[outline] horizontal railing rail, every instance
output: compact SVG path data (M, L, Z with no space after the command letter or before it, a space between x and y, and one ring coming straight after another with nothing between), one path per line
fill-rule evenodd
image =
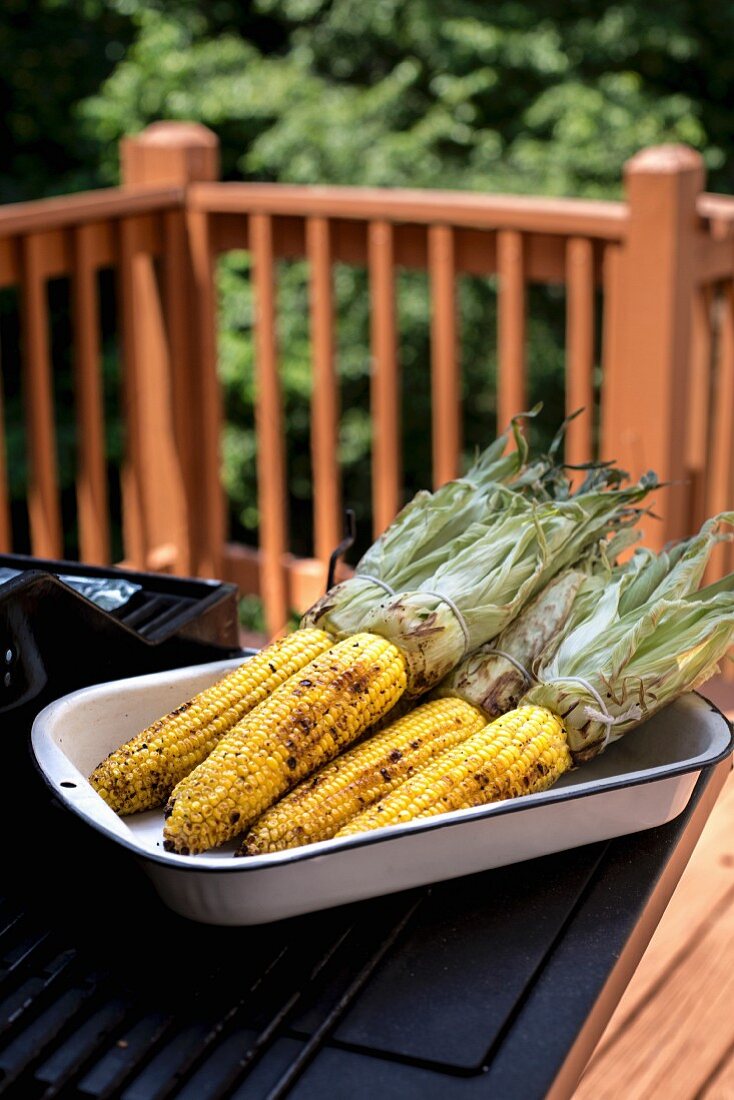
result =
M17 202L0 207L0 237L42 232L116 218L181 207L185 200L185 190L181 187L155 187L112 188L27 202Z
M28 474L30 549L55 558L66 548L69 507L60 500L57 431L59 397L49 286L59 279L67 283L75 428L75 520L81 558L106 562L112 555L111 498L117 495L108 467L103 332L111 305L100 298L100 271L114 273L114 325L121 361L120 390L116 398L125 436L119 487L124 559L139 566L228 576L263 597L270 631L281 628L291 607L304 607L323 586L329 553L341 537L343 496L339 458L340 411L335 270L340 263L365 270L369 308L372 514L376 533L391 520L403 499L399 283L401 271L425 271L430 305L428 387L433 482L438 484L459 473L462 449L460 281L465 277L491 278L497 297L497 409L500 428L528 403L527 349L531 286L561 287L565 312L565 404L568 412L583 406L595 413L569 425L565 459L576 465L594 457L599 423L602 449L636 475L649 466L674 483L659 504L665 522L649 523L646 534L653 546L691 531L706 515L734 504L730 442L734 425L734 198L706 193L700 156L679 146L645 151L627 165L624 201L614 202L433 191L219 182L216 138L202 127L171 123L154 126L123 144L123 187L0 208L0 287L17 296ZM250 254L254 313L259 548L229 541L220 468L222 397L217 371L218 301L216 271L220 256L240 249ZM314 554L306 561L292 556L288 511L289 483L278 327L280 263L306 261L312 382L310 405ZM0 440L0 549L15 545L4 435ZM720 548L711 576L734 565L729 547Z
M411 189L244 183L193 184L187 193L191 208L214 213L239 212L364 220L377 220L422 224L447 223L457 227L489 229L512 229L531 232L598 237L618 241L624 236L627 214L624 203L598 200L547 199L501 195L478 195L467 192Z

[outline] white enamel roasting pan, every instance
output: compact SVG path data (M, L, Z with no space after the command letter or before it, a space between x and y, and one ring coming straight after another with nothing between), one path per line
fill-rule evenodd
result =
M58 798L92 827L135 855L165 903L178 913L198 921L224 925L257 924L477 872L660 825L676 817L685 808L701 769L724 759L732 750L732 731L726 719L707 700L696 694L686 695L611 747L600 757L563 777L550 791L403 825L383 828L362 837L326 841L277 854L233 859L234 843L210 853L188 857L165 852L161 844L162 810L120 819L95 792L86 778L96 764L116 746L214 681L240 662L236 659L102 684L74 692L48 706L37 717L32 728L32 747L39 769Z

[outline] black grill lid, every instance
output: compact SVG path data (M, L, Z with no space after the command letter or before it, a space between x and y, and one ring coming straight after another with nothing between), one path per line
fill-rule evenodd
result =
M45 704L75 689L94 683L229 657L239 653L236 590L233 585L22 557L17 555L2 555L0 567L19 571L0 586L0 714L13 710L16 721L29 723ZM106 611L60 580L58 574L89 577L119 577L130 581L138 587L130 599L114 612Z

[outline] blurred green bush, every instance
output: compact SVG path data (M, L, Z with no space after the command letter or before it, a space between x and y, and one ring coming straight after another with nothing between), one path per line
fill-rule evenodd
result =
M681 140L703 150L714 186L730 191L734 166L728 104L734 7L709 0L625 1L601 6L588 0L502 0L492 5L473 0L262 0L240 5L232 0L6 0L0 39L0 100L9 156L0 172L0 198L6 200L116 182L118 140L157 119L197 119L220 135L224 178L432 187L609 197L619 194L621 166L640 146ZM220 266L221 366L228 415L222 456L234 535L250 541L258 523L254 473L252 312L246 256L232 254ZM346 499L357 507L364 539L369 531L368 323L365 272L339 267L335 273L343 414L340 440ZM303 264L282 264L279 271L280 341L289 443L290 502L296 549L310 550L310 490L308 402L310 375L306 272ZM406 494L430 480L428 296L425 276L408 272L399 277L400 357L403 374ZM463 279L459 288L467 450L494 434L495 289L491 280ZM531 396L545 399L548 429L563 410L563 293L534 287L531 293L529 352Z

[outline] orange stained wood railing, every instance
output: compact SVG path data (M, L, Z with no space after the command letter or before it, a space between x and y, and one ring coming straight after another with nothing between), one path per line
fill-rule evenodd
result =
M335 273L338 264L366 270L371 324L372 510L375 532L383 530L403 501L399 304L401 272L424 271L429 286L431 351L426 386L431 398L432 480L437 485L460 472L462 447L460 286L466 276L494 279L497 292L497 427L528 405L527 335L534 285L557 286L565 292L566 408L594 410L569 425L566 460L576 465L594 457L599 419L602 450L635 475L651 467L672 484L658 504L664 520L648 522L646 537L653 546L692 531L708 513L734 507L731 441L734 428L734 198L706 194L701 156L680 145L643 150L626 165L624 201L608 202L427 191L219 182L217 138L201 125L162 122L123 142L121 188L0 207L0 286L17 295L27 462L27 531L32 553L56 557L75 545L82 559L101 563L117 557L140 567L229 577L263 598L270 631L282 629L291 608L302 609L322 588L329 554L341 535L343 501L338 460L340 419ZM218 377L216 268L219 257L237 249L250 253L254 311L259 548L229 541L220 467L222 401ZM288 508L289 481L278 339L278 271L283 261L306 261L313 379L310 402L314 556L300 561L291 554ZM53 346L48 287L68 282L76 451L74 508L59 492L57 350ZM114 272L121 367L120 408L125 443L118 492L109 470L99 277ZM6 456L7 403L0 394L0 549L17 548L18 503L12 505ZM113 547L111 513L119 496L123 544L118 554ZM734 567L731 549L724 544L711 567L711 577Z

